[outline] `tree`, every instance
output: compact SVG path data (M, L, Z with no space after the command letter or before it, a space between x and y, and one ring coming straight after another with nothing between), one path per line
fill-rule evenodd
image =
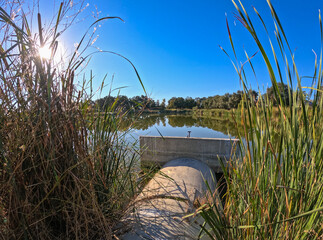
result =
M277 83L278 88L278 92L276 93L276 91L273 86L269 88L267 88L266 95L273 104L275 106L277 106L278 105L280 101L279 98L279 93L281 97L283 102L284 102L286 106L288 106L290 102L289 95L288 86L285 84L281 83ZM292 91L291 94L292 96ZM277 96L275 95L277 94ZM278 98L276 97L278 96Z
M168 105L167 108L171 109L175 108L176 109L181 109L185 107L185 102L184 98L180 97L176 98L178 97L173 97L168 101Z
M103 98L97 99L95 102L98 106L100 110L104 110L112 106L113 102L114 103L116 98L112 96L108 95L110 96L107 96Z
M175 108L179 108L180 109L185 108L185 102L184 98L180 97L177 97L179 98L176 98L174 103L175 107Z
M258 92L255 91L250 89L248 92L248 96L255 102L257 102L258 98Z
M242 95L241 91L236 92L238 93L234 93L230 96L229 100L229 104L228 104L230 109L234 108L238 108L238 106L240 102L242 99Z
M186 97L185 100L185 108L191 109L196 106L196 104L195 100L191 97Z
M165 97L162 101L161 105L160 106L163 111L166 107L166 102Z
M168 103L167 108L170 109L175 108L175 101L176 97L172 97L172 98L168 100Z

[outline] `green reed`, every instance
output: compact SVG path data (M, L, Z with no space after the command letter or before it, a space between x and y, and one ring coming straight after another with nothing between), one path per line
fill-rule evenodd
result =
M323 59L321 46L321 52L313 65L314 72L308 98L311 104L305 98L304 89L292 51L279 19L271 2L267 0L275 28L275 37L271 38L268 32L269 27L255 8L254 10L265 31L256 30L252 21L240 0L232 0L237 12L236 17L250 34L258 48L258 52L266 64L269 76L274 89L275 98L278 103L277 109L267 96L259 96L258 102L250 101L247 86L247 76L244 68L248 63L253 70L252 59L247 56L247 61L245 65L234 65L244 90L244 94L240 120L244 127L244 134L239 134L239 154L233 154L228 163L228 167L223 166L224 176L227 186L223 213L215 204L202 205L199 211L206 222L202 227L203 233L214 239L321 239L323 235L323 109L323 95L322 88L323 76L322 65ZM289 104L287 104L285 95L280 91L278 85L281 81L288 84L288 90ZM264 46L259 36L264 33L268 37L270 46L269 52ZM236 49L228 26L230 40L235 57ZM323 43L322 21L319 14L319 23Z
M33 33L30 27L30 23L23 11L14 19L4 9L0 8L1 35L4 39L0 43L0 193L0 235L2 239L110 239L113 235L113 227L138 189L137 175L133 170L138 156L133 145L126 143L124 135L119 132L120 123L124 114L113 105L104 112L97 113L97 109L92 100L92 75L88 81L78 84L77 75L82 65L85 65L89 56L82 56L89 45L86 39L86 32L74 52L58 66L54 61L58 40L63 32L61 26L70 4L64 1L60 6L54 25L45 30L41 22L41 14L37 15L38 32ZM52 55L50 59L42 59L38 53L38 46L50 45ZM97 20L89 29L102 20L115 18L109 17Z

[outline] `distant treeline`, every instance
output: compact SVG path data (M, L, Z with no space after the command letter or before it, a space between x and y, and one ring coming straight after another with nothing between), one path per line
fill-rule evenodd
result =
M131 98L127 98L129 97L122 95L120 95L116 97L111 96L107 96L103 98L96 100L96 104L98 105L101 110L104 110L111 107L123 110L123 111L132 110L139 111L144 109L159 110L164 110L166 107L166 101L164 98L161 102L158 100L156 101L143 95L139 96L135 96Z
M139 96L135 96L131 98L121 95L117 97L109 96L95 100L101 110L105 109L112 106L124 110L124 111L132 109L136 111L144 109L156 110L175 109L191 109L195 108L200 109L234 109L238 107L242 99L243 93L242 91L238 91L231 94L227 93L223 95L218 95L207 97L198 98L186 97L187 98L179 97L173 97L168 100L167 106L165 98L161 102L158 100L156 101L148 97L143 95ZM288 86L284 84L278 83L278 87L280 91L282 98L286 105L289 105ZM275 106L278 103L277 96L274 95L273 87L267 88L267 92L261 96L268 97ZM258 92L250 90L247 97L252 99L254 101L258 101Z
M185 98L179 97L175 97L171 98L168 102L167 108L173 109L174 108L179 109L186 108L190 109L194 108L203 109L230 109L237 108L242 99L242 92L240 91L235 92L237 93L227 93L223 95L218 95L207 97L199 98L199 97L194 99L190 97ZM254 92L255 99L256 99L258 94Z

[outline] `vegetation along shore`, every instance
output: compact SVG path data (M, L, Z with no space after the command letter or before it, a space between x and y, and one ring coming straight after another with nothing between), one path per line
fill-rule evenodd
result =
M64 1L58 5L53 18L44 24L45 14L38 12L36 7L29 8L18 1L0 1L0 239L119 239L120 234L128 228L120 223L131 203L152 176L155 169L149 169L144 172L139 169L139 153L136 142L127 141L127 134L141 124L147 128L153 124L154 118L144 123L139 120L149 113L165 122L162 114L201 117L198 124L223 131L227 124L234 128L233 135L239 139L238 151L229 158L227 166L221 162L226 191L222 197L223 206L219 207L214 192L207 194L206 201L196 203L198 209L193 215L200 215L204 220L204 224L200 225L201 237L212 239L323 239L323 233L323 28L320 12L315 26L320 34L320 52L315 54L312 76L301 76L299 65L295 58L293 39L289 39L271 1L267 0L267 13L266 18L254 8L251 12L239 1L232 0L235 22L235 32L228 20L226 25L231 50L221 48L236 72L242 90L233 93L197 98L174 97L167 100L155 101L146 94L145 86L135 65L127 57L115 52L106 52L123 61L136 77L144 95L129 97L118 95L97 96L105 89L104 78L98 91L93 90L93 75L84 73L94 54L103 54L103 50L92 47L96 40L95 32L106 19L112 24L124 20L118 17L98 17L84 29L84 33L69 54L57 62L59 41L69 30L86 9L86 2ZM264 66L271 86L264 92L250 88L248 79L256 74L255 61ZM254 45L246 44L247 49L235 46L238 28L252 39ZM41 55L42 50L47 45L50 55ZM176 119L169 117L169 124L175 126ZM303 78L309 79L310 84L304 85ZM194 126L186 119L187 126Z

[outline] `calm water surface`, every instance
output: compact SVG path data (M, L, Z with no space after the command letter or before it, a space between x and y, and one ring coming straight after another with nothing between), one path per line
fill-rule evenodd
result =
M232 122L226 121L207 118L202 118L189 115L157 115L159 114L149 115L146 114L141 116L135 124L132 132L131 133L134 139L138 139L141 135L156 136L172 136L185 137L188 135L188 131L191 131L190 136L192 137L215 138L230 138L237 136L237 132Z

